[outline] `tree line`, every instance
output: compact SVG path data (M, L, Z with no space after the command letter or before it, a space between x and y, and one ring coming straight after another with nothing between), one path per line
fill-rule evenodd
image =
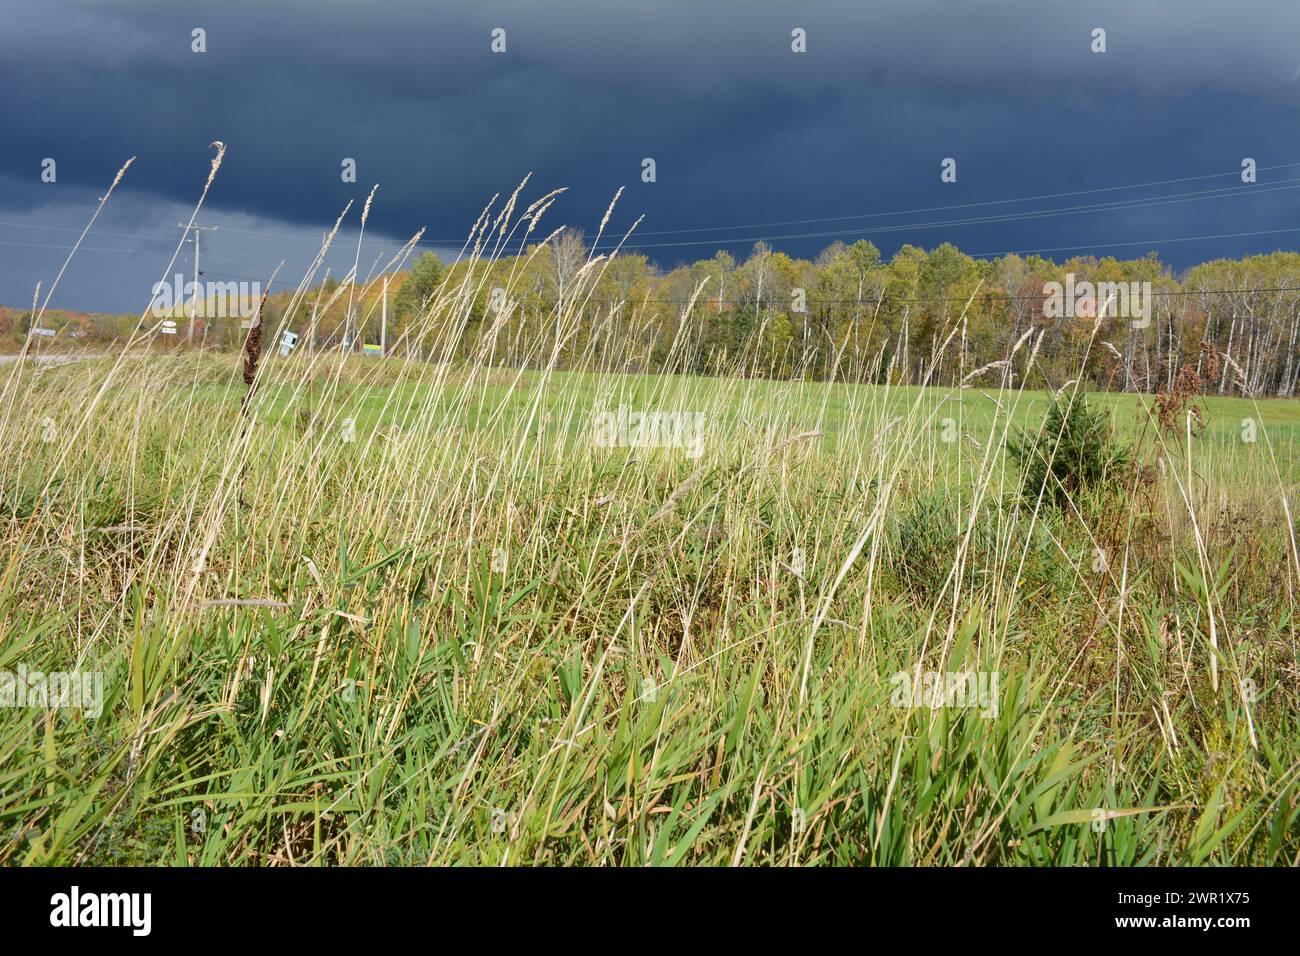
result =
M390 278L387 337L390 352L442 358L471 355L497 365L725 374L903 384L1010 384L1052 388L1081 373L1093 387L1126 391L1169 392L1183 369L1215 374L1207 388L1221 394L1294 397L1300 377L1300 253L1284 252L1210 261L1177 273L1152 253L1132 260L1078 256L1059 263L1036 255L975 259L947 242L929 251L906 244L886 261L871 242L833 243L811 260L792 257L760 242L741 261L727 253L664 270L639 253L593 253L580 232L565 230L514 255L444 264L427 251ZM264 317L272 329L293 328L309 349L379 341L379 283L373 279L349 296L331 278L303 294L270 295ZM1105 290L1107 284L1139 283L1149 295L1145 316L1126 315L1101 295L1072 302L1077 308L1062 316L1052 283ZM237 322L210 319L199 339L208 346L238 348L244 333ZM78 323L78 333L121 334L106 316Z

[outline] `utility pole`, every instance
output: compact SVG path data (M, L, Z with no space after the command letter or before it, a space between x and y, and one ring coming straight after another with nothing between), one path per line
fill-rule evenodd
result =
M192 227L182 223L178 223L178 227L194 230L194 294L191 298L189 320L187 334L187 346L192 344L197 307L197 302L200 291L199 279L201 275L199 267L200 249L200 232L205 229L209 231L215 231L219 226L201 227L195 222Z
M386 357L386 335L388 303L388 275L386 273L383 280L383 293L381 313L381 357Z

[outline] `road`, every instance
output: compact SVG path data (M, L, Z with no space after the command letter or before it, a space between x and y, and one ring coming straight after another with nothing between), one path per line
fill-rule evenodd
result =
M98 354L79 354L37 354L28 356L29 361L45 364L61 364L103 357ZM10 364L17 361L21 357L17 355L0 355L0 365Z

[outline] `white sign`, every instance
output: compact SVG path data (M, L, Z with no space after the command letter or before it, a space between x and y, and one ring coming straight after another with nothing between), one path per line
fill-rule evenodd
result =
M282 334L280 341L280 353L281 357L288 356L299 341L299 334L286 329Z
M174 320L166 320L161 323L161 330L162 334L175 335L177 332L177 328Z
M42 328L32 328L32 334L47 337L53 337L56 335L56 331L52 329Z

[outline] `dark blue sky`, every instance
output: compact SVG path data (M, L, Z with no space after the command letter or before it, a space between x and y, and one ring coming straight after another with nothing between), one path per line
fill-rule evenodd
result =
M380 183L359 271L423 226L438 251L457 245L487 200L533 173L526 201L556 186L569 188L545 220L594 232L615 190L627 186L610 228L620 230L646 215L632 242L664 268L726 248L741 259L757 237L793 254L811 256L835 239L871 238L888 256L905 241L930 247L947 240L974 254L1040 250L1138 256L1153 248L1179 269L1205 259L1300 246L1300 5L1291 0L1066 3L1062 0L787 0L547 0L543 1L93 0L0 0L0 304L26 306L38 280L48 287L103 190L128 156L139 157L53 295L52 307L142 311L205 181L212 139L229 149L201 221L223 227L203 238L205 273L263 279L281 258L295 283L343 205ZM1260 164L1259 183L1244 189L1236 173L1244 156ZM356 234L329 262L336 274L352 266ZM344 156L359 163L356 185L339 180ZM807 54L791 52L791 29L807 31ZM957 182L939 181L944 157L957 159ZM490 33L505 28L508 52L492 54ZM657 161L657 183L640 182L644 157ZM57 160L57 183L39 180L46 156ZM206 54L190 51L193 28L206 30ZM1106 29L1106 53L1091 53L1091 32Z

